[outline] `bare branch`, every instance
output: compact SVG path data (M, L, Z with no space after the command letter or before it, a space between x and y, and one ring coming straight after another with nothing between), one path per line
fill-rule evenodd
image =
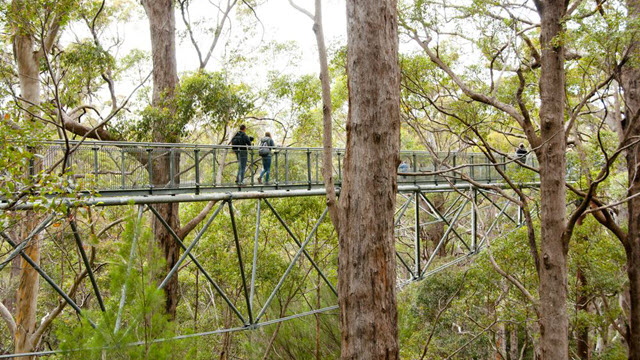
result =
M11 334L11 338L15 338L16 329L17 329L15 321L13 317L9 311L4 305L1 301L0 304L0 316L5 322Z

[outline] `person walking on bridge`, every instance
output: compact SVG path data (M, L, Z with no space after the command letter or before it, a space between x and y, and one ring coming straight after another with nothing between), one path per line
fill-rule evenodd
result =
M270 167L271 167L272 152L271 150L275 145L274 141L271 136L270 132L266 132L264 137L260 141L259 155L262 157L263 170L260 174L258 178L258 183L262 185L262 180L263 174L265 177L265 183L269 184Z
M235 152L238 162L238 170L235 183L238 185L243 185L245 171L247 163L248 155L248 147L252 145L253 137L248 136L245 131L246 131L246 125L241 125L238 132L234 136L231 141L233 151Z

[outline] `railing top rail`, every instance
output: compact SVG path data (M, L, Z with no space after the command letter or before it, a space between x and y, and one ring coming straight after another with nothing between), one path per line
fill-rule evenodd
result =
M259 145L246 146L248 145L228 145L181 143L136 142L116 141L101 141L87 140L83 141L73 140L69 140L68 143L71 146L77 146L80 142L82 146L98 146L102 147L109 146L146 149L155 148L197 149L230 149L234 147L253 149L258 149ZM276 146L271 148L275 151L309 151L320 152L324 148L316 147L284 147ZM485 156L483 153L463 151L449 151L447 152L435 152L439 156L455 156L459 155L468 156ZM407 155L405 154L427 155L432 156L431 152L424 150L401 150L400 154ZM65 146L67 142L64 140L47 140L39 143L45 145L52 145ZM333 152L341 153L345 152L345 148L333 148Z

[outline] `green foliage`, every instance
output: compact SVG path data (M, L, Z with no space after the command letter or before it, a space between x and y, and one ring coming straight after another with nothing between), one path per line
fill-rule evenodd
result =
M157 279L164 271L163 257L160 250L154 244L150 229L134 220L135 216L130 213L118 247L117 260L109 273L110 295L105 304L107 311L103 313L96 311L88 312L88 316L94 319L98 328L93 329L84 321L81 326L74 326L69 323L58 328L61 350L72 351L64 354L64 358L75 359L98 358L103 355L116 359L171 359L186 351L188 343L183 342L155 341L174 337L174 324L170 322L164 311L165 299L163 291L158 289ZM126 300L120 320L122 325L118 331L114 331L118 319L120 299L119 295L124 293L126 288ZM134 257L129 257L132 252ZM72 327L71 333L68 327Z
M209 129L217 131L241 119L253 110L254 106L250 90L243 84L230 84L223 73L214 73L201 70L193 73L187 73L182 77L180 86L173 99L166 95L163 105L149 106L142 111L140 121L137 125L134 133L139 140L148 140L151 134L161 134L164 139L169 139L182 137L195 130Z

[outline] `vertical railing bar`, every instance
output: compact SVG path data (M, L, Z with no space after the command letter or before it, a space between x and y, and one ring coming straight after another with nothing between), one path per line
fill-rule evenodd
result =
M311 154L310 149L307 149L307 176L308 188L310 191L311 187L312 178L311 175Z
M94 160L94 180L97 186L98 180L99 171L98 158L98 147L92 147Z
M154 184L153 186L153 159L152 155L153 149L151 148L147 148L146 151L147 151L148 171L149 190L149 194L153 193Z
M419 192L415 192L415 236L414 240L415 250L415 274L421 274L420 263L420 218L419 214L420 210L420 201Z
M174 180L175 172L174 153L174 149L175 148L171 147L169 152L170 172L170 188L174 188L174 184L175 178Z
M279 151L274 151L275 159L275 180L274 185L275 183L275 187L277 190L279 186L279 182L278 173L279 175L278 167L278 163Z
M196 148L195 150L194 148L195 171L195 193L198 194L200 193L200 174L199 163L200 163L199 159L199 155L200 149Z
M337 152L338 168L338 178L341 183L342 181L342 170L341 157L341 153L339 152Z
M212 175L212 185L215 186L217 185L217 176L216 165L217 161L216 154L216 150L217 149L213 148L212 153L212 170L213 168Z
M121 185L122 189L125 189L126 182L125 177L126 177L125 166L125 149L123 148L121 148L121 177L122 177L121 181Z
M288 185L289 181L289 162L288 149L285 149L285 185Z
M471 247L473 252L477 252L477 214L477 197L478 189L474 186L472 189L472 208L471 231L472 243Z
M250 182L251 186L254 186L254 179L255 175L254 164L254 150L252 149L248 149L248 150L250 153L250 161L249 163L251 176L251 180Z

